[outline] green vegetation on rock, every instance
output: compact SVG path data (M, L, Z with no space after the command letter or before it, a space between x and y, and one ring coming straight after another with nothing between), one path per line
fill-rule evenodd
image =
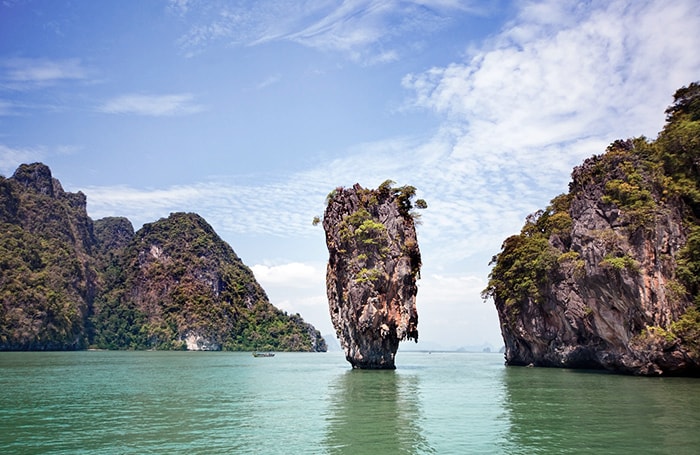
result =
M570 242L568 231L571 227L571 218L568 213L570 199L569 195L560 195L552 201L546 210L537 212L527 217L526 223L520 234L509 237L504 241L501 253L493 257L490 263L493 267L487 289L482 292L482 297L487 298L499 295L509 307L527 299L541 303L542 296L540 291L554 269L562 262L571 258L576 252L562 253L550 244L550 238L556 238L565 244Z

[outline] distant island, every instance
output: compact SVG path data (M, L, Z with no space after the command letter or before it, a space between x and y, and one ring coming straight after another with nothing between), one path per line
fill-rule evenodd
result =
M604 154L591 157L573 171L568 193L555 197L548 207L529 216L520 233L505 240L501 252L494 256L488 286L482 294L495 302L505 343L506 364L598 369L641 375L700 375L700 85L693 83L676 91L673 105L666 110L667 123L655 141L643 137L613 142Z
M0 346L0 350L77 350L90 348L111 349L326 351L326 343L318 331L298 314L290 315L274 307L250 270L202 217L193 213L173 213L168 217L145 225L135 233L129 219L112 217L94 221L87 216L85 194L65 192L46 164L22 164L10 178L0 177Z

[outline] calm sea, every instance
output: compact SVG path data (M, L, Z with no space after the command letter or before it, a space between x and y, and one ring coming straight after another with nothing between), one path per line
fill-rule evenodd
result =
M217 352L130 352L0 353L0 454L260 454L585 454L700 454L700 380L679 378L642 378L566 370L506 367L500 354L398 352L396 371L352 371L341 353L312 354L280 353L271 358L254 358L250 354Z

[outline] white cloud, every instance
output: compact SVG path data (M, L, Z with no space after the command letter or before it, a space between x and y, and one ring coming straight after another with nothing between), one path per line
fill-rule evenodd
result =
M306 322L311 322L323 335L334 333L330 319L327 300L325 293L325 264L293 262L287 262L274 265L255 264L251 267L257 280L265 290L272 304L281 309L290 313L300 313Z
M280 75L279 74L275 74L263 80L256 85L257 89L261 90L270 86L278 83L282 79Z
M23 83L35 85L48 85L63 80L68 80L85 79L88 75L88 71L78 58L61 60L13 58L3 61L0 65L4 69L3 79L13 83Z
M429 225L430 213L425 215L427 234L435 238L470 239L465 242L480 246L493 233L502 238L506 232L517 233L525 215L566 189L571 168L587 156L604 152L606 145L616 139L640 135L654 136L663 124L664 111L676 89L696 79L700 69L700 55L692 50L700 41L700 16L693 2L675 2L671 8L666 2L605 2L584 8L575 3L548 1L527 3L519 17L483 48L473 50L468 60L404 77L404 86L414 91L416 106L433 110L445 118L442 134L434 138L447 150L428 173L441 177L436 179L425 178L425 197L436 211L437 227Z
M0 100L0 116L7 116L16 114L17 109L15 103L6 101L1 99Z
M195 7L188 2L171 2L172 9L184 14L188 13L195 23L178 41L188 57L194 55L213 43L222 42L239 45L255 45L275 41L291 41L316 49L342 53L356 61L368 64L386 63L400 58L400 50L409 47L423 35L444 26L460 14L482 14L485 8L471 5L476 2L437 0L405 1L391 0L380 1L360 0L350 2L276 0L278 1L237 4L212 2Z
M160 116L186 115L201 112L203 107L194 103L194 98L193 94L184 93L180 94L155 95L135 94L131 94L119 96L106 102L97 109L103 113L116 114L128 114L159 117Z
M313 266L308 264L297 262L292 262L286 264L267 266L269 265L258 264L251 267L255 275L257 280L267 288L267 286L282 286L292 288L306 289L311 288L319 289L319 285L323 288L325 281L325 270Z
M170 0L168 6L169 10L177 14L184 15L188 12L192 3L192 0Z
M55 157L70 155L77 153L81 147L70 145L61 145L50 147L42 145L30 147L13 147L0 143L0 174L10 177L19 166L19 165L45 161Z
M47 156L47 149L43 147L21 148L11 147L0 143L0 174L7 176L11 176L20 164L41 161Z
M486 282L484 278L473 276L448 275L435 273L427 275L424 273L422 278L419 282L420 289L419 294L429 296L430 301L438 302L449 305L462 305L467 304L468 296L480 293L486 286Z

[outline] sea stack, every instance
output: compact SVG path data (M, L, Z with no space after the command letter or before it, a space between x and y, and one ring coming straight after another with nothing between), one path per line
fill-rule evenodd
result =
M416 189L411 186L392 188L393 181L387 180L375 190L362 188L358 183L351 188L338 188L329 194L323 221L329 255L326 280L331 319L347 359L353 368L372 369L395 369L395 353L401 340L418 340L416 300L417 289L416 282L420 275L421 259L415 228L414 196ZM415 208L426 208L426 202L419 198L415 203Z

